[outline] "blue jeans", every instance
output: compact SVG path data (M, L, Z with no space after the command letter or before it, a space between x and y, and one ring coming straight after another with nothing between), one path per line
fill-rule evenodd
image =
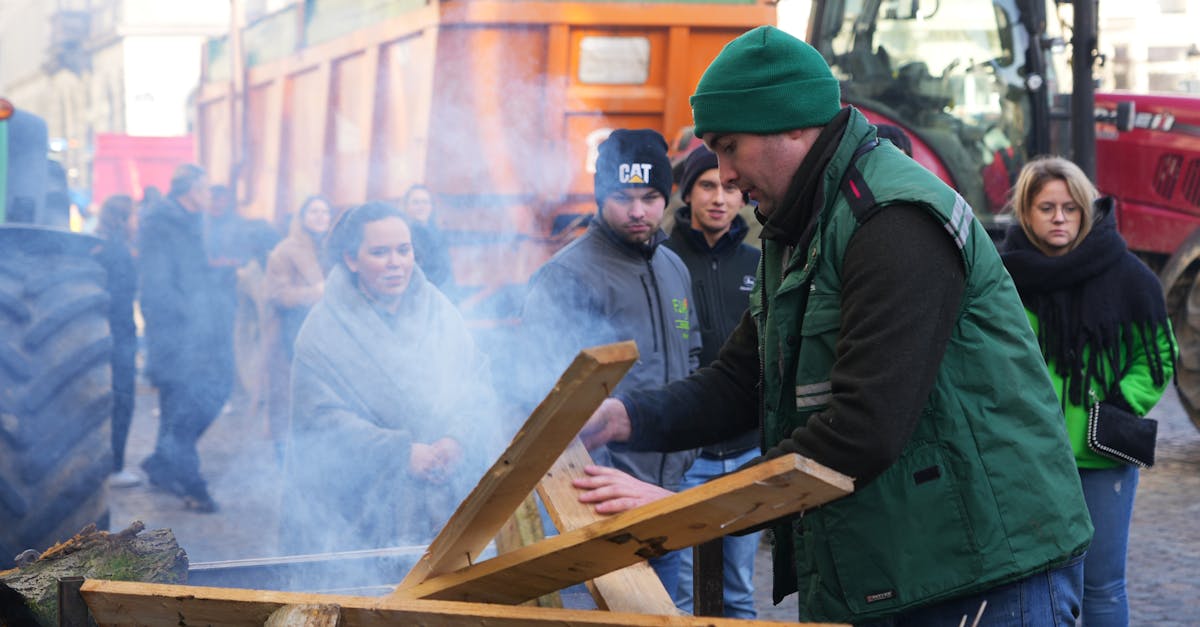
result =
M924 627L957 626L961 624L972 625L980 611L983 601L987 602L978 625L984 627L1074 627L1080 612L1083 583L1084 556L1078 556L1063 566L976 594L913 610L900 615L864 624L869 627Z
M723 582L724 590L723 601L724 617L754 619L757 615L754 597L753 576L755 559L761 531L744 536L725 536L723 544ZM708 459L699 456L686 473L682 484L684 489L692 488L733 471L761 454L756 447L735 457L722 460ZM679 584L672 595L678 607L689 614L693 613L693 569L692 550L688 549L682 552Z
M660 556L648 560L648 563L652 568L669 594L673 590L678 586L680 557L685 553L690 553L690 549L671 551Z
M1079 469L1084 495L1095 531L1084 565L1083 619L1085 627L1125 626L1129 624L1129 608L1126 590L1126 561L1129 532L1139 474L1137 467L1124 465L1110 469Z

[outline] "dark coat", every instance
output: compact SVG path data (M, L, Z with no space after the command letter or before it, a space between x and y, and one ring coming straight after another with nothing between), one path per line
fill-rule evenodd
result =
M137 270L128 246L122 241L106 238L95 251L94 258L105 268L107 276L106 285L110 298L108 318L113 342L112 369L114 392L133 395L136 370L135 359L137 347L137 331L134 319L133 305L137 291Z
M749 304L749 297L756 279L756 271L761 252L743 242L748 232L746 221L740 216L736 217L729 230L710 248L703 233L691 227L691 207L684 206L677 209L675 226L665 245L677 254L687 267L691 277L696 310L699 320L702 342L700 365L706 366L716 359L719 349L736 327Z
M426 276L427 280L444 293L453 296L455 287L452 264L443 233L432 221L424 225L413 220L410 225L416 262Z
M156 385L202 381L210 385L228 386L232 379L232 338L225 320L227 296L220 293L222 288L209 264L203 243L201 217L188 211L171 197L152 207L142 216L138 245L141 274L141 307L145 322L149 377Z
M731 335L749 306L750 294L754 287L761 252L743 242L748 232L746 221L740 215L735 218L729 230L711 248L702 232L691 227L691 206L682 206L676 212L675 227L665 245L678 254L689 270L702 340L700 363L704 367L715 361L721 347ZM703 452L706 456L720 458L735 456L760 445L760 435L758 429L750 429L719 444L704 447Z

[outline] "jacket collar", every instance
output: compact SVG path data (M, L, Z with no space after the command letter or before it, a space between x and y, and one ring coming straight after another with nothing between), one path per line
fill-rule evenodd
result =
M655 253L658 246L668 238L660 227L646 244L632 244L620 238L598 212L591 220L588 228L588 232L595 232L603 239L611 244L620 251L631 256L647 260L651 259Z
M839 149L854 112L854 108L846 107L841 110L824 128L796 171L783 201L773 214L765 220L762 237L792 246L807 239L816 223L816 218L824 202L825 172ZM756 211L757 215L762 222L764 217Z

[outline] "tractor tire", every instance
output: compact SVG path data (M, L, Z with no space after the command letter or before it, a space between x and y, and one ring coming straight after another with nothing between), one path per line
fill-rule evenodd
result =
M1200 275L1193 271L1182 277L1175 285L1172 290L1174 298L1168 297L1168 303L1175 306L1169 307L1179 352L1175 373L1177 394L1193 425L1200 429L1200 283L1197 279Z
M108 523L106 479L112 470L110 431L113 400L111 377L112 342L108 321L109 298L105 285L106 273L102 266L86 254L51 248L31 253L10 247L0 256L0 569L11 566L16 555L26 549L42 550L69 537L91 522L106 530ZM85 245L89 238L62 233L55 238L76 237Z

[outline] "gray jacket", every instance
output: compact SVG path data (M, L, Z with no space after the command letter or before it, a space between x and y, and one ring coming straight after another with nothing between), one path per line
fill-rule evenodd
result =
M529 346L543 347L531 360L535 370L526 382L534 403L545 395L557 377L581 348L634 339L640 358L614 390L614 394L658 387L686 376L698 368L701 341L688 270L676 254L660 244L666 237L660 231L647 247L636 247L621 241L601 219L596 218L584 234L552 257L531 279L521 319ZM593 453L597 462L623 470L639 478L673 490L679 490L681 478L696 456L696 449L670 453L628 451L624 445L615 443Z

